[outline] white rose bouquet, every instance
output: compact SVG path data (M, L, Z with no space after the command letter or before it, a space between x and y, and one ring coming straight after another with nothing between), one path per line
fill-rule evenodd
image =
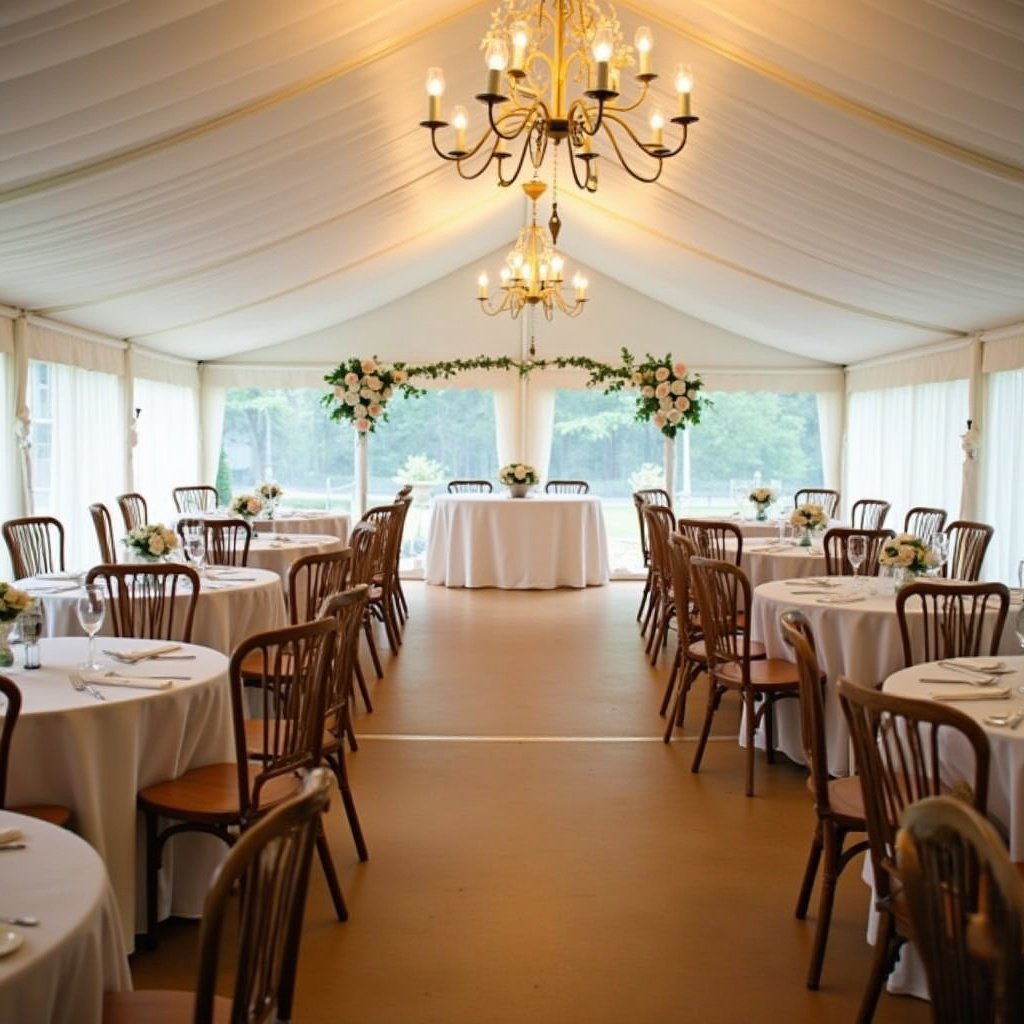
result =
M916 574L926 572L937 567L940 563L939 555L924 540L913 534L904 533L884 542L879 553L879 563L884 566L903 569Z
M638 391L635 418L642 422L652 421L663 434L672 438L688 424L699 424L702 405L705 400L700 393L704 385L699 375L691 373L684 363L672 360L671 355L659 360L648 354L644 362L632 368L626 385ZM630 363L625 360L623 368L630 370ZM624 358L630 354L623 349Z
M324 397L323 403L331 408L331 418L337 421L348 420L359 433L373 433L377 424L388 420L386 406L398 388L406 397L424 393L408 383L408 374L402 362L389 366L378 362L376 358L361 359L354 356L324 378L332 387L332 391Z
M33 600L32 595L5 582L0 584L0 621L5 622L12 621L31 606Z
M166 557L179 545L179 540L176 534L161 523L142 525L131 532L123 539L124 545L131 551L145 559L155 561Z
M748 500L754 504L762 508L767 508L777 500L777 494L771 487L756 487L748 494Z
M256 495L265 501L277 501L283 494L283 490L278 483L265 481L259 484L256 489Z
M229 511L234 514L240 516L248 521L261 513L263 509L263 501L257 494L243 494L234 497L231 502L229 507Z
M829 518L820 504L816 503L806 503L798 506L790 516L790 524L795 528L804 529L825 528L829 522Z
M534 467L524 463L512 463L501 468L499 472L499 479L502 484L509 485L536 485L539 481L539 477Z

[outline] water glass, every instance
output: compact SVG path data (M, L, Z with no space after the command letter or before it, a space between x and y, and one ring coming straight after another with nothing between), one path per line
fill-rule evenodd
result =
M103 590L100 585L92 584L84 587L84 594L78 600L76 604L76 613L80 626L89 637L87 661L79 667L91 671L98 670L101 666L97 661L95 655L95 637L101 628L105 618L105 604Z
M188 558L192 565L199 574L203 576L206 552L205 531L203 527L191 527L186 533L186 541L185 548Z
M29 669L37 669L41 666L39 646L39 640L42 633L43 623L43 614L40 602L37 598L28 609L19 616L22 639L24 643L24 668Z
M949 556L948 543L949 538L945 532L938 531L931 537L930 547L935 554L938 560L937 568L940 572L942 567L946 564Z
M867 555L866 542L866 538L862 535L853 535L848 538L847 553L847 557L853 570L853 575L858 578L860 571L860 566L864 564Z

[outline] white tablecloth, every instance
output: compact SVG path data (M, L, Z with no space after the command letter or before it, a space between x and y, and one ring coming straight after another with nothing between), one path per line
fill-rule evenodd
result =
M24 833L27 850L4 852L0 872L3 914L38 917L40 924L34 927L0 926L0 931L13 931L24 938L20 948L0 959L0 1024L101 1024L103 992L131 990L131 981L116 904L103 863L92 848L74 833L34 819L0 810L0 828L17 827Z
M274 520L256 520L252 523L256 531L261 533L330 535L336 537L343 546L347 542L351 526L350 516L342 513L302 512L281 509Z
M746 574L753 589L764 583L780 580L822 576L825 572L825 558L821 546L803 547L796 545L780 545L777 541L754 539L748 541L745 536L741 558L741 567Z
M506 589L547 589L607 584L609 568L606 535L600 498L587 495L534 495L519 500L502 495L442 495L434 498L425 562L426 583L458 587L496 587Z
M678 515L682 518L707 519L711 521L726 521L739 527L745 541L749 538L776 538L778 534L777 519L773 517L763 521L742 518L738 515L705 516L683 512Z
M846 604L825 604L818 596L794 593L801 586L782 582L765 583L755 590L752 614L752 637L764 643L769 657L793 660L792 650L784 643L780 623L781 613L790 608L798 608L810 621L817 647L818 659L827 678L825 708L829 769L835 775L850 774L849 735L835 692L836 680L843 675L862 685L876 686L904 665L894 594L875 594L885 581L862 579L865 595L861 600ZM776 706L776 747L798 763L803 761L799 724L799 711L794 702L783 702ZM1015 606L1011 608L999 647L1001 653L1012 654L1019 650L1013 628ZM847 588L852 584L850 578L837 577L833 580Z
M239 569L234 573L238 578L233 582L226 578L233 573L225 567L214 567L211 576L220 576L202 582L193 625L192 642L230 655L239 642L254 633L284 627L288 622L283 593L277 573L256 568ZM74 609L82 589L59 581L30 578L16 583L39 598L44 608L44 635L51 636L84 636ZM110 636L112 629L108 616L101 630L101 635ZM178 612L176 619L181 622L183 613Z
M19 652L14 670L7 670L22 691L23 705L12 744L7 804L58 803L73 809L72 827L97 850L106 866L118 904L124 937L128 944L145 923L142 821L136 822L136 794L140 788L176 776L193 767L235 759L226 656L216 651L188 644L177 654L195 654L194 660L146 661L130 667L104 659L119 671L157 676L163 673L192 676L191 680L175 680L169 689L159 691L103 686L104 702L72 689L67 675L86 657L86 639L78 637L41 640L41 670L24 670ZM224 855L226 847L213 837L198 835L176 838L166 848L164 862L164 912L199 917L212 870ZM102 638L97 646L116 650L146 646L145 641Z
M283 591L287 599L287 576L291 565L300 558L309 555L341 550L343 545L339 537L315 534L260 533L251 538L248 561L249 566L276 573L280 578Z

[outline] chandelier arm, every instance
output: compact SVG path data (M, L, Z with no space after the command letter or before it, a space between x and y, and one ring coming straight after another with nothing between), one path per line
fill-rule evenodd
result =
M679 154L683 149L687 143L688 139L688 124L685 122L682 123L682 134L680 143L676 148L662 154L662 158L670 158Z
M608 117L605 129L605 133L615 152L620 164L634 179L643 183L652 183L658 180L662 171L665 154L655 155L650 153L629 126L616 117ZM634 169L627 158L616 136L609 126L614 123L623 130L638 149L651 160L656 162L656 168L650 176Z
M514 183L518 177L524 165L527 153L530 149L530 135L527 135L516 163L514 173L506 179L503 174L501 166L502 161L499 161L498 176L498 184L504 187L507 187Z
M596 191L596 186L592 188L590 184L591 180L589 161L580 161L586 165L587 171L586 177L581 181L576 167L577 157L571 144L568 147L570 167L575 184L579 189L591 192Z
M608 112L621 113L628 113L640 107L646 101L650 88L649 80L641 82L641 90L635 101L625 106L620 106L613 103L608 103L605 108Z
M527 108L519 107L512 111L502 114L496 121L494 117L494 109L498 104L491 102L487 102L489 128L500 139L507 141L515 141L524 131L532 131L531 123L536 117L538 110L543 114L543 118L546 122L548 116L546 107L542 101L536 101L533 105ZM501 122L510 119L521 119L521 123L509 134L505 134L500 127Z

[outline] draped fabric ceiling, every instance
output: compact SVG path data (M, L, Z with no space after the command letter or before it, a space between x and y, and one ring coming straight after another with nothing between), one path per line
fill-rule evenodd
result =
M207 360L233 356L345 322L456 271L465 272L467 301L473 300L476 263L513 239L525 213L518 189L498 189L490 175L469 184L434 156L419 121L426 115L425 69L441 64L449 83L444 107L464 101L478 125L484 73L480 42L496 2L365 0L25 0L0 7L0 302L162 351ZM579 195L560 166L561 246L567 257L681 312L792 354L843 364L1024 320L1024 7L1016 0L645 0L616 5L628 38L641 23L655 31L656 90L672 110L671 73L676 61L694 65L696 126L685 154L669 162L658 185L637 185L604 158L598 194Z

